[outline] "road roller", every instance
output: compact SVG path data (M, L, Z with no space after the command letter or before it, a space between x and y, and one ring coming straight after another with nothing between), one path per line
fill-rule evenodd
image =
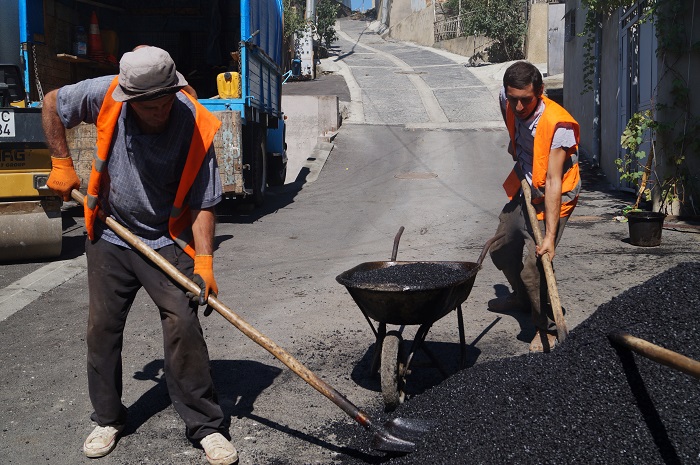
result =
M41 109L28 107L20 68L12 64L0 64L0 262L7 262L56 257L61 254L62 242L62 221L61 212L62 200L46 184L51 168L50 152L47 147L41 121Z

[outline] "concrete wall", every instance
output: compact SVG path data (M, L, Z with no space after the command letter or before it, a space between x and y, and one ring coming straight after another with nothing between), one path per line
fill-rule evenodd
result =
M389 13L390 21L389 26L399 23L408 17L411 16L414 11L412 3L416 0L390 0L390 15Z
M490 39L482 37L476 37L470 36L468 37L460 37L443 41L437 42L433 45L433 47L446 50L452 53L468 57L474 56L477 52L484 52L485 55L484 49L490 45L493 41Z
M547 63L547 57L548 7L550 6L546 3L538 3L530 5L530 12L528 24L528 32L526 38L526 50L525 54L527 60L533 63Z
M320 96L282 95L282 106L287 117L286 124L286 134L288 165L287 183L293 181L319 141L328 141L330 133L334 133L338 130L340 123L338 99L337 95Z
M418 12L411 12L409 7L409 14L399 21L396 20L394 5L404 3L410 5L409 0L394 0L392 7L390 16L391 20L387 35L392 38L399 40L413 42L422 45L431 46L435 43L434 38L434 14L432 4ZM403 7L399 6L399 11L404 12Z
M583 59L586 52L583 47L585 38L577 36L565 43L564 90L564 106L577 120L581 127L581 150L591 157L598 156L598 162L611 183L617 184L618 176L617 168L614 162L619 149L619 135L617 117L618 108L617 95L619 89L618 82L618 35L617 30L618 18L616 14L605 21L603 29L601 63L601 91L600 150L594 146L594 97L591 91L583 93L584 86ZM566 4L566 12L576 8L576 34L582 32L586 14L577 0L568 0Z

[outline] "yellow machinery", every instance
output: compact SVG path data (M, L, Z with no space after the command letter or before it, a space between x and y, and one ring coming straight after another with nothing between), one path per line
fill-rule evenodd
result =
M19 67L15 65L0 65L0 262L56 257L61 254L62 238L61 199L45 185L51 168L50 154L45 142L41 121L41 108L25 108L26 97Z

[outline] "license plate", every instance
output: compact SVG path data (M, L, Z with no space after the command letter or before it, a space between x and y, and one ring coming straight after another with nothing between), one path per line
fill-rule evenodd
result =
M14 110L1 109L0 112L0 137L15 137L15 127Z

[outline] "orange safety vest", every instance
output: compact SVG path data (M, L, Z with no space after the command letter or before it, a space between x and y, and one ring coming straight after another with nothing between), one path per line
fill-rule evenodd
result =
M187 157L175 198L168 226L170 236L191 257L195 257L194 240L191 227L192 223L189 205L184 205L185 198L196 178L205 157L221 124L219 120L187 93L183 92L195 106L195 124ZM85 225L89 239L94 241L94 222L99 209L98 198L102 175L106 167L115 128L124 103L115 101L112 97L112 92L119 82L116 76L110 85L103 102L96 122L97 134L97 148L93 161L87 189L87 194L84 204Z
M544 189L551 145L558 123L572 123L577 145L579 141L580 126L571 115L562 107L555 102L542 95L542 99L545 104L545 108L538 122L534 139L532 179L532 202L538 211L538 219L544 220L544 212L542 205L544 198ZM578 145L568 149L567 153L569 157L565 164L565 171L562 181L562 200L560 217L565 217L571 214L577 202L581 184L578 162ZM521 182L514 167L503 185L504 189L511 200L517 195L521 187ZM515 147L515 114L510 108L510 104L506 102L506 124L510 135L512 146Z

